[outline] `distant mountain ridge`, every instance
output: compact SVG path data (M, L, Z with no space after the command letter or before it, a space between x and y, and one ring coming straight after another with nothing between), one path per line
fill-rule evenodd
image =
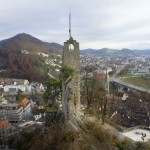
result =
M62 53L63 47L63 46L57 43L51 42L53 43L44 42L29 34L23 33L19 33L21 34L18 34L13 37L0 41L0 51L6 50L6 52L9 48L9 51L15 51L26 50L30 52L36 52L53 53ZM150 55L150 49L138 50L133 50L125 48L120 50L119 49L103 48L101 49L86 49L80 50L80 53L83 54L90 54L104 56L128 56L145 55Z
M52 52L57 52L62 51L63 47L62 48L59 44L53 43L44 42L34 37L29 34L23 33L19 34L17 34L17 35L8 39L0 41L0 49L18 50L26 50L30 52L43 52L47 53Z
M132 50L138 55L150 55L150 49L144 49L142 50Z
M51 46L59 50L63 50L63 46L57 43L50 43Z
M146 55L150 55L150 49L142 50L133 50L125 48L120 50L116 49L104 48L100 49L85 49L81 51L81 54L89 54L103 56L131 56Z

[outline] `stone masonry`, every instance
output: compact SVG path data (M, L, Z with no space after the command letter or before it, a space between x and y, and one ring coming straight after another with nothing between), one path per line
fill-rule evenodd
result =
M79 43L70 36L70 39L65 42L64 43L63 58L63 66L69 66L73 68L75 72L73 77L63 82L63 86L62 103L62 108L66 119L69 120L72 118L70 117L79 117L80 111L80 56L79 47ZM73 49L70 49L71 44L73 47Z

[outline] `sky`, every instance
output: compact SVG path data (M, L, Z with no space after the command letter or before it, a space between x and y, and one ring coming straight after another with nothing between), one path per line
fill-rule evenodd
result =
M124 48L137 49L150 49L150 0L0 0L0 40L6 39L20 33L26 33L31 35L43 41L48 42L54 42L58 43L62 45L69 37L69 13L71 8L71 27L72 37L80 43L80 49L92 48L95 49L106 48L120 49Z

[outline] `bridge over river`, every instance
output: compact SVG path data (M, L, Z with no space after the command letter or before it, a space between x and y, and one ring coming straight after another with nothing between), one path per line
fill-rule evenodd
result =
M127 83L121 80L119 79L121 78L115 78L113 77L109 79L109 82L113 82L118 84L122 86L122 87L126 87L126 88L139 91L146 92L150 94L150 90L137 86Z

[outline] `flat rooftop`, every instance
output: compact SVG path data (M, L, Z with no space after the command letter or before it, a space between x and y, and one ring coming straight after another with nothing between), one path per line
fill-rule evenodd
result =
M136 142L147 142L149 139L150 141L150 131L149 130L141 129L134 129L134 130L122 133L121 134L125 136L126 137L127 137ZM144 141L143 140L144 137Z

